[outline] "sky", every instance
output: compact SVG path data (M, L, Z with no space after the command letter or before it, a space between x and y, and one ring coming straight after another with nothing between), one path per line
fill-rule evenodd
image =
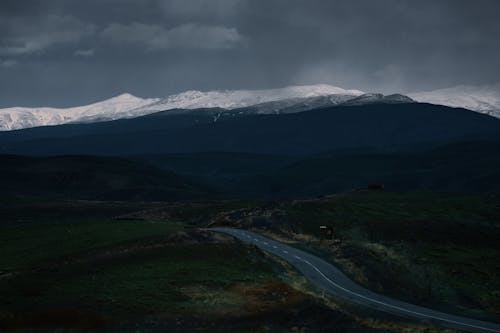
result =
M324 83L350 89L387 93L405 93L430 90L458 85L491 85L500 82L500 1L492 0L274 0L0 0L0 107L19 106L74 106L102 100L126 92L143 97L162 97L187 90L264 89L287 86Z

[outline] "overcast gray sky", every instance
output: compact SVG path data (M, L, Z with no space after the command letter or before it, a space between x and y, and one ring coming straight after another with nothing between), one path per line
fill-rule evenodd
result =
M29 106L67 106L84 104L127 92L143 97L159 97L190 89L200 90L280 87L285 85L323 83L375 92L408 92L434 89L462 84L473 85L497 84L500 80L500 0L346 0L114 0L0 0L0 107L20 105Z

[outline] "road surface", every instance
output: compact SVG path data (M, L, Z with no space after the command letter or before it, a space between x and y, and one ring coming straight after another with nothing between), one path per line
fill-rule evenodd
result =
M390 298L373 292L355 283L333 265L313 255L295 248L246 230L220 227L208 229L210 230L231 235L246 243L254 244L261 249L284 259L304 274L307 279L323 291L371 308L410 318L414 318L427 323L472 332L490 333L495 332L500 333L500 324L491 323L443 313Z

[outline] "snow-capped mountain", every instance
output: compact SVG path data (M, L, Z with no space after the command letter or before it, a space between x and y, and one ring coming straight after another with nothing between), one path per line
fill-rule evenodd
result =
M54 125L81 122L93 122L136 117L160 111L179 109L220 108L228 110L276 101L275 107L269 108L261 108L258 113L274 112L280 101L289 101L283 105L295 104L297 100L329 95L329 101L337 100L340 102L364 93L358 90L348 90L328 85L310 85L308 86L293 86L279 89L259 90L235 90L203 92L199 91L188 91L163 98L143 99L129 94L125 94L100 102L84 106L68 108L35 108L17 107L0 109L0 130L12 130L39 126Z
M217 107L229 110L270 102L301 98L307 98L332 95L340 95L357 96L364 93L358 90L347 90L337 87L321 84L322 85L294 86L279 89L257 90L233 90L204 92L196 91L188 91L178 94L170 96L155 103L143 107L149 110L161 111L171 109L184 109L213 108Z
M479 87L467 86L460 86L426 92L412 93L407 96L398 94L386 95L371 93L366 94L359 90L348 90L333 86L322 84L317 85L293 86L278 89L258 90L233 90L204 92L191 90L163 98L152 98L146 99L127 94L123 94L107 100L83 106L67 108L58 108L42 107L38 108L16 107L0 109L0 131L11 130L40 126L87 122L94 122L137 117L161 111L172 110L173 114L186 113L196 109L218 108L217 114L228 112L228 115L243 114L289 113L307 111L315 108L339 105L359 105L373 103L401 103L422 102L464 108L488 114L500 118L500 85Z
M67 108L54 108L44 107L38 108L16 107L0 109L0 130L12 130L33 127L51 125L56 125L75 122L89 122L118 119L122 118L133 117L143 115L138 112L132 111L146 105L154 103L159 99L144 99L128 94L123 94L116 97L103 101L84 106Z
M276 114L301 112L319 108L344 105L346 106L357 105L362 105L380 103L390 104L409 103L415 103L415 101L408 97L400 94L386 95L378 93L365 93L367 94L355 95L344 95L340 94L300 98L292 98L278 101L274 101L252 105L248 107L235 109L233 111L240 113L250 113L263 114L274 113Z
M318 108L340 105L356 97L356 95L334 94L330 95L318 96L312 97L292 98L276 101L265 102L253 105L247 107L234 109L235 112L240 113L271 114L294 113L306 111Z
M408 94L408 96L417 101L454 107L459 107L491 115L500 118L500 85L486 86L468 86L462 85L459 86L431 91L414 93Z

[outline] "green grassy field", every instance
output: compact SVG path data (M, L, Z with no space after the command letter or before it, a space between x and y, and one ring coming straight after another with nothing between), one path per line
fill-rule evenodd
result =
M137 204L94 202L4 201L1 208L7 218L0 228L0 331L42 332L191 332L288 332L292 330L319 332L340 328L344 331L357 331L375 332L379 329L356 323L355 319L328 307L304 292L291 287L286 281L290 281L289 270L263 254L257 249L234 242L231 238L198 229L200 214L208 220L222 211L225 206L229 211L253 205L233 202L196 204L150 204L142 206ZM38 221L38 216L44 212L48 213Z
M0 229L0 330L63 332L107 331L116 332L270 332L302 331L307 332L367 332L412 330L422 332L427 328L403 322L361 309L353 309L334 299L325 304L296 272L253 247L245 246L228 237L199 229L211 225L228 225L259 230L317 254L335 263L354 279L373 290L437 309L490 320L498 320L500 312L500 267L497 259L500 255L500 202L493 196L457 195L417 192L360 191L307 200L177 202L173 203L144 203L40 200L33 198L1 198L0 211L4 217ZM330 225L335 233L332 240L322 239L319 225Z

